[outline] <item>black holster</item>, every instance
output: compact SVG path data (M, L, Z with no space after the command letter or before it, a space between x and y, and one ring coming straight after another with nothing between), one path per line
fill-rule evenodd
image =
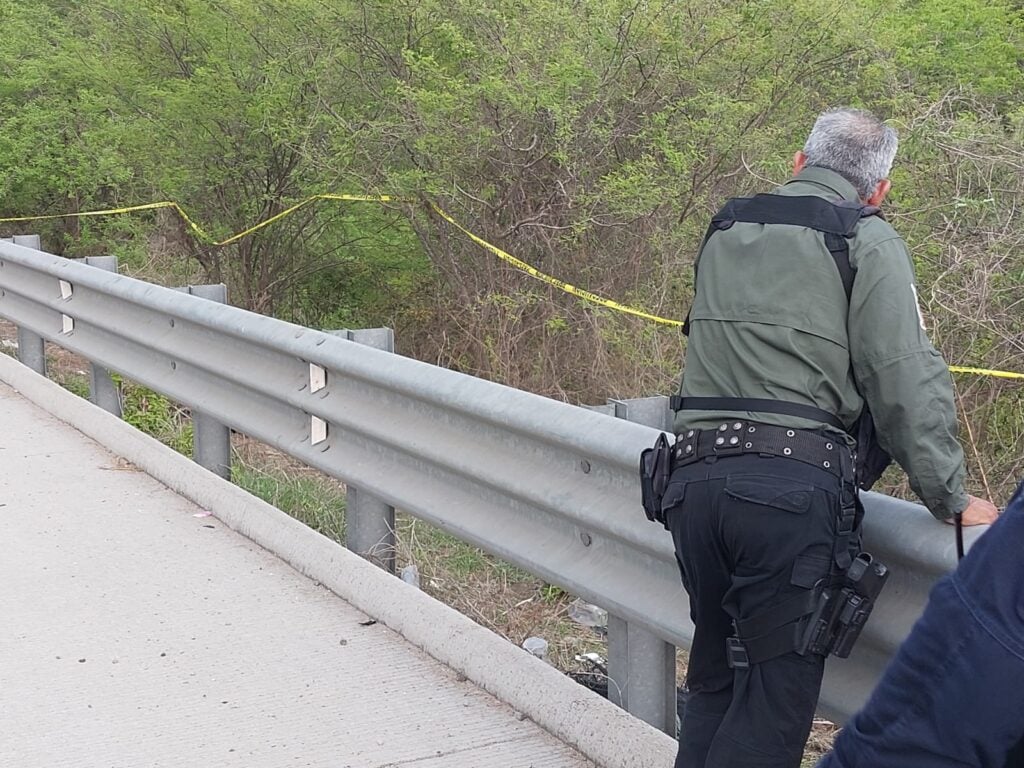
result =
M653 447L643 450L640 455L639 468L641 483L641 501L648 520L665 524L665 520L662 510L662 500L672 472L672 448L664 432L660 433Z
M874 560L870 554L862 552L853 561L843 576L836 584L821 586L816 606L807 623L800 654L834 655L841 658L848 657L866 622L889 575L887 567Z
M851 431L857 440L857 454L855 462L857 487L863 490L870 490L892 462L892 458L880 444L872 415L865 400L862 411Z

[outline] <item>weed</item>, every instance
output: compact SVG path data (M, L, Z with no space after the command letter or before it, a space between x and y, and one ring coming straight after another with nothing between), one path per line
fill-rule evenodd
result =
M245 462L236 456L232 471L232 478L235 484L304 523L311 528L339 543L343 543L345 539L345 494L336 483L324 477L310 474L292 475L281 469L259 467Z
M89 399L90 395L90 380L85 376L77 374L67 374L59 378L58 383L64 388L76 395L85 399Z
M543 584L540 589L540 596L543 601L550 603L556 603L568 594L563 589L557 586L549 584Z

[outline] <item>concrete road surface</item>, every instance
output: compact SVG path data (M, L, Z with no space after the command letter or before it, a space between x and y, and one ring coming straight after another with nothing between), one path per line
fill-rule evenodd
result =
M388 766L577 768L592 765L555 738L367 616L170 490L0 384L0 767L9 768L275 767L372 768Z

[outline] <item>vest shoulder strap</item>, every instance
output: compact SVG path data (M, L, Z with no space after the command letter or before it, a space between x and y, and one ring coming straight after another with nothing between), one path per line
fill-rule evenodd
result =
M860 220L868 216L880 214L879 207L844 200L835 201L816 196L796 196L764 193L745 198L734 198L728 201L711 221L718 230L729 228L735 221L765 224L784 224L807 227L820 232L852 237Z

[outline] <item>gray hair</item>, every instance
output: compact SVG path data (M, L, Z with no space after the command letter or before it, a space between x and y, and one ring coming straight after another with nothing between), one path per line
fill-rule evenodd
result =
M882 122L868 111L850 108L839 108L824 112L817 119L803 149L808 165L832 170L852 183L863 200L867 199L880 181L888 177L897 151L898 139L896 131Z

